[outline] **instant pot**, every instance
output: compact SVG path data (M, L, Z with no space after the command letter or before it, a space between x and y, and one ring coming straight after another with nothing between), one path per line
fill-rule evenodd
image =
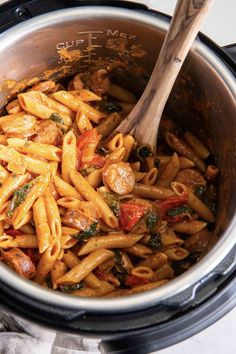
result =
M217 226L213 236L217 241L210 251L196 265L167 284L148 292L123 298L105 299L79 298L47 290L19 277L4 265L0 264L0 299L3 310L13 319L20 317L44 327L72 334L78 334L88 337L101 338L100 349L101 353L147 353L169 346L187 338L210 325L231 310L236 304L236 194L235 182L236 174L236 86L235 82L236 64L235 46L220 48L204 35L200 34L186 60L168 101L165 113L178 120L207 143L216 158L216 162L220 169L219 196ZM127 62L126 72L117 69L114 77L138 92L143 89L153 68L170 20L168 16L150 9L143 5L122 1L36 0L14 0L4 2L0 7L0 108L4 106L7 99L16 92L19 87L26 86L40 78L57 78L65 74L64 68L71 70L85 69L101 58L108 58L110 65L118 60ZM80 53L80 59L73 64L62 55L64 49ZM119 49L121 44L123 49L122 56Z

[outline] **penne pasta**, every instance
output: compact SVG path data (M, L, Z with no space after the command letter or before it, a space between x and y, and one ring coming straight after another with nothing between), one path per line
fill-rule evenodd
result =
M78 254L80 256L82 256L92 252L97 249L103 248L107 249L118 248L122 248L131 247L139 241L143 236L144 235L127 234L129 235L123 234L116 233L104 236L99 236L91 237L88 241L80 250Z
M46 201L44 197L39 197L33 205L33 216L35 225L39 251L40 254L45 252L46 250L50 245L51 238L51 234L48 222L47 216L46 205Z
M96 127L97 133L103 137L101 138L105 138L110 135L113 131L119 124L123 119L123 118L119 113L115 112L111 114L108 117Z
M202 142L198 139L190 132L186 132L184 135L184 137L186 141L188 144L200 158L205 159L210 155L210 152Z
M175 152L169 161L166 165L164 169L161 173L157 180L156 185L162 187L169 187L171 183L175 178L180 168L180 164L178 156Z
M101 264L114 255L111 251L103 249L100 249L93 252L83 259L78 265L73 268L67 273L65 275L58 279L58 284L71 284L80 282L82 280L94 270L97 266Z
M77 155L76 138L73 132L71 131L65 135L63 140L62 157L62 162L61 166L62 172L62 177L65 182L70 183L71 180L70 175L72 170L76 170L77 160Z
M139 183L136 183L134 187L133 192L134 194L140 197L154 199L159 199L161 200L166 199L174 195L174 193L169 189L162 187L155 186L151 186Z
M165 138L166 136L166 140L169 146L173 148L173 150L177 152L178 154L187 158L193 161L195 164L200 170L200 171L204 172L206 168L204 161L202 161L200 157L183 141L175 135L172 133L166 133Z
M7 138L7 143L18 151L22 153L26 153L31 154L37 157L42 158L53 161L61 161L61 149L51 145L38 143L27 141L23 139L13 138L9 138L8 140Z
M176 233L191 234L189 235L197 233L203 229L207 226L207 223L202 221L194 220L190 221L186 221L182 222L174 223L172 227L173 231L178 232Z
M36 235L32 234L23 234L19 236L13 237L6 234L4 234L0 236L0 248L10 248L14 247L23 248L38 248L38 243Z
M77 127L79 131L81 134L88 130L94 129L89 119L87 114L86 113L85 109L81 108L80 110L79 108L76 114L76 121Z
M119 86L114 84L111 84L109 85L108 94L111 96L115 98L119 101L127 103L136 103L136 98L133 93Z
M53 98L62 103L66 106L70 108L72 110L76 112L79 110L83 109L89 119L95 123L99 123L101 119L105 117L104 113L99 111L81 100L77 97L70 94L69 92L65 91L58 91L53 94Z
M79 192L84 198L85 199L94 203L100 212L105 223L109 226L113 228L115 228L119 225L117 219L111 210L100 195L99 193L94 190L83 176L79 173L75 171L72 171L70 176L73 183Z
M209 208L190 190L184 184L177 182L172 182L171 186L174 191L177 195L180 195L187 194L188 198L187 199L187 205L200 215L204 219L209 222L214 222L215 218L213 214Z
M21 106L24 110L40 118L45 119L53 119L53 115L57 114L57 118L61 120L61 124L68 126L70 126L72 121L70 116L71 112L68 108L58 102L53 100L42 93L37 91L30 91L18 95L18 99Z
M48 185L50 180L50 176L49 175L41 176L41 178L38 178L36 182L33 184L31 189L27 195L25 200L14 210L12 217L12 223L15 229L17 229L22 226L21 222L24 217L29 211L38 197L40 197L45 191Z
M59 194L63 197L72 197L81 200L82 198L81 194L72 186L66 182L58 176L54 176L54 178L53 178L55 186Z

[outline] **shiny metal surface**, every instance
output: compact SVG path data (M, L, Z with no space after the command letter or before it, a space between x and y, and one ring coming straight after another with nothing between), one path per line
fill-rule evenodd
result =
M185 64L166 107L168 114L177 118L207 141L215 156L221 170L220 197L218 221L216 232L220 239L210 252L200 262L185 273L158 289L137 295L119 299L80 299L46 290L22 279L4 266L0 264L0 279L10 285L14 284L16 290L27 294L33 298L53 305L57 304L66 308L80 309L87 311L111 313L141 309L160 303L181 292L206 277L229 252L236 243L235 233L236 229L236 190L234 186L236 159L236 106L235 102L236 94L235 79L229 70L213 51L197 40ZM114 60L118 52L107 48L107 40L124 38L129 49L134 45L148 53L143 57L132 56L134 61L151 72L168 23L155 14L149 14L142 12L104 7L81 7L54 12L38 17L16 26L0 36L0 86L3 90L0 94L0 104L4 104L8 91L3 88L7 86L4 80L14 80L31 79L38 76L42 76L45 71L59 66L60 57L57 51L69 45L73 49L80 49L84 57L78 65L90 65L93 59L103 56L111 56Z

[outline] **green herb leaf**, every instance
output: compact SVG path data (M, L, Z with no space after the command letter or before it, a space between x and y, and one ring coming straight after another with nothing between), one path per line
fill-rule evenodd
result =
M108 192L100 191L104 199L113 212L115 216L117 216L118 218L120 211L120 203L119 199L116 194Z
M52 113L50 117L50 120L55 121L53 122L59 123L64 125L64 121L62 117L61 118L60 114L55 112L56 113Z
M141 160L141 161L148 157L152 155L152 154L151 150L149 146L144 144L145 145L140 146L137 150L137 158Z
M158 217L156 213L149 211L146 215L146 225L150 232L151 231L156 227L158 221Z
M8 216L6 217L11 217L14 211L25 199L32 186L32 182L29 183L23 186L17 190L13 193L13 197L9 204L9 206L6 215Z
M116 112L118 112L122 111L122 107L117 103L116 102L109 99L106 99L100 102L100 110L108 114Z
M96 221L94 221L90 226L81 233L76 233L78 234L71 235L71 237L78 239L82 241L87 241L88 239L89 238L97 234L98 232L98 222Z
M123 263L120 250L116 249L113 250L113 251L115 255L114 258L115 263L115 267L113 267L112 272L115 277L117 277L121 284L124 284L127 278L128 274L128 272L124 266Z
M167 215L173 217L178 215L187 214L191 214L193 213L192 209L191 209L187 206L185 205L183 205L172 209L167 212Z
M150 237L149 241L147 242L147 246L150 248L155 251L158 250L161 246L161 237L160 233L153 233L155 234L151 234Z
M82 283L76 283L78 284L66 285L60 286L61 291L66 292L68 292L81 289L84 288L84 284Z

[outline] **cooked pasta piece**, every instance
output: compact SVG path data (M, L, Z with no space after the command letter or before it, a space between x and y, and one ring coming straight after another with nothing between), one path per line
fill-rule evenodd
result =
M189 146L194 150L196 154L200 156L200 158L205 159L210 155L210 152L202 142L198 139L190 132L186 132L184 135L184 137Z
M80 282L82 280L94 270L97 266L105 261L110 258L114 256L114 253L108 250L102 249L100 249L95 251L90 254L79 263L78 265L73 268L67 273L65 275L58 279L58 284L71 284Z
M166 133L166 140L170 147L172 147L178 154L187 158L193 161L200 170L200 171L204 172L206 168L204 161L202 161L200 157L183 141L178 137L172 133Z
M61 160L60 155L61 157L61 149L51 145L32 142L21 139L15 138L9 138L8 140L7 138L7 143L18 151L22 153L26 153L31 154L40 158L42 158L53 161L59 161Z
M42 255L40 258L36 268L36 274L35 279L34 279L37 283L42 284L52 269L54 264L56 261L60 252L60 245L58 241L56 242L51 244Z
M76 112L80 109L83 109L86 113L89 119L95 123L99 123L101 119L105 117L104 113L99 111L81 100L75 96L71 95L69 92L63 91L59 91L55 93L54 92L53 96L56 100L62 103L66 106L68 107L72 110Z
M166 199L174 195L174 194L170 189L162 187L155 186L151 186L139 183L136 183L133 189L133 193L138 196L140 197L154 199Z
M61 167L62 171L62 177L65 182L70 183L71 181L70 175L72 170L76 170L77 162L77 155L76 138L73 132L71 131L65 135L63 140L62 157L62 163Z
M72 171L70 176L73 183L78 190L79 192L85 199L94 203L100 212L105 223L109 226L115 229L118 225L118 223L117 219L111 210L100 195L99 194L99 193L94 190L83 176L79 173L75 171Z
M215 221L215 218L211 210L190 190L183 184L178 182L172 182L171 186L175 193L180 196L184 194L187 195L187 205L200 215L203 218L210 223Z
M172 228L175 232L179 233L188 234L194 234L200 231L206 227L207 225L207 223L202 221L194 220L190 221L186 221L175 223L173 224Z
M39 197L33 205L33 216L35 225L39 251L40 254L44 252L50 246L51 238L51 234L48 222L47 215L46 205L46 201L44 197Z
M157 186L164 187L169 187L171 182L174 180L180 168L180 164L178 156L176 153L174 153L170 160L166 165L164 169L159 176L158 179L156 183Z
M23 248L38 248L38 243L36 235L32 234L22 234L18 236L13 237L9 235L5 234L4 234L0 236L0 248L4 248L5 249L14 247Z
M115 233L113 234L109 234L105 236L97 236L91 237L88 241L80 250L78 254L80 256L82 256L92 252L97 249L103 248L107 249L118 248L124 248L131 247L140 240L143 236L144 235L140 235L130 234L126 235L126 234Z
M17 229L22 226L22 220L27 213L28 213L30 209L33 205L37 198L41 196L45 191L48 185L50 180L50 176L48 175L44 175L46 176L39 177L32 186L32 187L29 192L26 196L25 200L18 206L16 208L13 212L12 217L12 223L15 229ZM25 223L29 222L28 221L27 219Z
M104 138L110 135L113 131L119 124L123 119L123 118L119 113L115 112L111 114L106 118L106 119L97 126L96 129L99 135L101 135L103 139Z
M82 199L81 194L72 186L66 182L61 178L58 176L54 176L54 182L57 189L59 193L62 197L73 197L80 200Z

